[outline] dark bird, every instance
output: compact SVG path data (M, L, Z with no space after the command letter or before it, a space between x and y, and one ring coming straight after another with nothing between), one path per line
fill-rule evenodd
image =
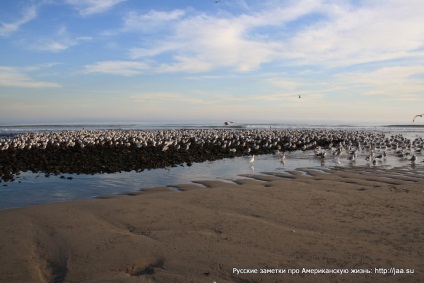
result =
M418 117L423 117L424 115L424 114L419 114L421 115L415 115L413 119L413 122L415 122L415 119Z
M415 162L417 159L418 158L414 155L412 155L410 159L411 162Z
M301 96L301 95L299 95L298 97L300 100Z

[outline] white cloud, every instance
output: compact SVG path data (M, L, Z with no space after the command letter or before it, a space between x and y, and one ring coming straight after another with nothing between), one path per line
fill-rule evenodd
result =
M424 92L424 81L421 79L424 74L424 67L416 65L417 66L408 66L386 67L371 71L352 72L341 74L336 76L337 84L348 86L356 92L366 96L380 96L387 100L396 101L412 101L420 98Z
M129 54L130 58L134 59L146 57L152 57L163 53L169 51L173 51L184 47L184 45L185 44L176 42L173 44L174 43L169 43L166 45L156 46L153 48L147 48L149 47L141 48L132 48L129 50Z
M362 83L383 85L396 83L397 84L401 84L407 81L413 81L420 82L423 84L422 80L413 79L413 76L420 74L424 74L424 66L398 66L396 67L384 67L373 71L367 72L356 73L351 73L343 75L346 79L350 78L354 82Z
M6 36L12 33L18 31L21 26L34 19L37 17L37 10L35 6L31 6L26 9L25 9L21 18L13 22L5 23L0 23L0 36Z
M277 40L250 34L250 31L259 28L273 26L280 26L293 19L312 11L316 5L315 1L305 1L286 9L272 7L274 9L235 16L226 14L218 16L213 16L202 13L191 15L178 10L166 13L151 11L148 14L128 17L124 20L126 28L147 27L159 26L164 27L167 23L167 30L171 32L171 35L163 37L147 46L130 48L130 57L134 59L146 57L153 57L166 52L174 52L174 61L163 63L157 68L158 71L169 72L179 71L196 72L203 72L217 68L224 68L229 67L239 71L248 71L258 68L261 64L269 62L278 56L279 50L284 47L284 43Z
M155 56L168 51L174 52L174 62L166 63L161 64L158 70L166 72L175 71L200 72L211 70L218 67L230 67L242 71L250 70L258 67L261 63L269 61L273 52L269 47L270 44L252 40L243 37L244 29L243 25L231 19L219 19L203 15L199 15L182 21L175 24L175 34L168 40L160 40L164 43L157 43L153 48L135 48L130 51L132 58L140 58L146 56ZM249 21L249 19L243 19L243 21Z
M202 13L184 13L178 10L165 13L152 11L144 15L133 15L125 20L125 27L139 27L138 31L143 32L144 27L159 25L168 31L159 38L141 46L130 48L130 57L134 59L146 57L154 58L166 52L173 59L158 63L155 67L157 71L170 72L180 71L191 72L204 72L217 69L228 68L238 71L248 71L256 69L267 63L276 63L282 66L317 65L325 67L344 66L355 64L422 56L417 50L424 45L424 21L420 12L424 10L424 2L420 1L403 2L397 1L379 1L371 3L363 2L354 6L345 1L300 0L276 5L274 1L269 1L275 5L263 5L266 9L249 9L249 14L232 15L228 13L221 13L214 16Z
M172 107L175 103L180 104L186 104L186 103L198 105L201 104L207 104L207 101L203 99L177 93L167 92L154 92L152 93L144 93L133 95L129 98L132 102L143 103L143 104L148 103L156 103L160 104L164 103Z
M111 74L122 75L127 76L140 74L144 72L148 67L148 65L142 62L130 61L101 61L103 62L98 62L92 65L86 65L84 73L98 73Z
M35 65L27 66L20 68L22 71L26 72L37 71L45 68L49 68L58 65L62 64L61 63L55 62L51 63L48 63Z
M424 10L424 2L414 1L407 4L397 1L380 1L368 6L354 7L333 4L329 5L323 5L318 11L327 15L328 20L320 23L313 24L305 29L300 31L288 41L288 46L283 53L285 57L295 60L302 64L315 63L330 65L346 65L379 61L406 57L424 44L424 21L419 11Z
M25 68L19 69L21 68L10 67L4 66L0 66L0 87L11 87L34 88L54 88L61 87L61 85L57 83L40 81L34 79L29 76L24 72ZM35 67L27 67L28 70L33 70L38 69L41 67L39 66Z
M274 85L279 88L284 90L288 90L292 91L295 90L301 86L301 83L297 81L293 80L286 79L277 77L272 77L265 80L267 81L273 85Z
M48 39L41 41L37 44L32 46L33 49L44 51L56 52L60 52L70 48L84 41L88 41L92 39L91 37L77 37L73 39L69 38L66 38L55 40Z
M393 97L389 98L388 101L395 102L409 102L413 103L420 102L424 102L424 98L420 96L402 95L403 96Z
M66 0L66 3L71 5L76 9L77 9L81 16L88 16L105 12L110 9L114 6L126 0Z
M134 12L130 12L124 19L124 30L141 30L148 33L151 32L156 32L159 28L163 27L170 22L178 20L184 16L185 12L182 10L175 10L170 12L156 11L151 11L146 14L142 14Z
M174 56L175 62L170 64L162 64L155 68L155 71L160 73L185 72L204 72L208 71L212 69L213 65L205 61L198 57L188 56Z
M79 43L92 40L92 37L88 36L72 37L68 32L66 27L62 26L57 30L55 38L48 38L40 39L29 47L36 50L44 51L55 52L60 52L70 48L79 44Z

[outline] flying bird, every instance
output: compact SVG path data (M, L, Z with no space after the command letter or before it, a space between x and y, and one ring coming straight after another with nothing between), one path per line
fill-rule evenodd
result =
M423 117L424 115L424 114L419 114L421 115L415 115L413 119L413 122L415 122L415 119L418 117Z

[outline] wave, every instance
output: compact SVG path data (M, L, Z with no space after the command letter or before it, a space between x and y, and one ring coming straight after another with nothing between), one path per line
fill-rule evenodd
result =
M410 124L406 125L388 125L384 127L395 128L424 128L424 125L415 125Z
M142 122L120 123L107 122L103 123L74 123L40 124L12 124L0 125L0 136L11 136L22 133L40 132L49 131L56 131L95 130L111 129L116 130L155 130L178 129L267 129L288 129L292 130L299 129L333 129L371 131L394 131L400 131L403 129L406 131L417 131L424 128L424 125L411 125L366 125L343 123L333 125L320 123L313 124L299 123L241 123L233 122L228 125L221 123L190 123L158 122Z
M80 128L91 128L96 127L94 128L101 127L105 128L112 127L114 128L119 127L132 127L137 125L135 124L21 124L17 125L0 125L0 128L8 129L12 129L17 128L15 129L28 128Z

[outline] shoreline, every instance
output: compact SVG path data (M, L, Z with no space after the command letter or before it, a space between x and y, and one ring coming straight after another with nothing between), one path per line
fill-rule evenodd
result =
M89 174L100 173L108 173L124 171L142 171L148 169L176 166L185 163L189 166L194 163L233 157L275 153L279 156L285 152L316 150L325 157L324 151L338 152L338 157L344 151L352 155L361 150L373 151L382 149L386 150L402 148L411 148L412 142L416 150L422 150L422 139L417 138L413 141L400 135L389 138L381 133L327 129L321 130L313 129L292 130L282 129L186 129L184 130L143 131L129 130L95 130L44 132L20 134L10 139L0 139L0 182L14 180L14 176L22 171L42 172L46 174L77 173Z
M424 265L421 261L424 241L423 216L423 167L411 172L405 168L356 168L302 169L280 172L270 172L262 175L246 174L246 178L226 182L216 181L196 181L192 184L174 184L181 192L172 191L168 186L102 199L56 203L0 211L1 238L0 282L47 282L51 281L124 282L186 282L190 280L197 282L249 282L277 280L288 282L303 282L351 280L363 282L387 281L418 282L424 280ZM300 274L238 274L236 270L259 269L300 270ZM303 269L349 269L348 274L313 274L301 273ZM377 272L379 268L414 269L414 274L385 275ZM372 273L352 274L351 269L373 270Z
M211 162L196 163L191 166L178 166L174 168L164 168L149 170L142 172L124 172L109 174L82 175L76 174L67 174L43 176L45 174L26 173L20 174L13 183L3 183L0 204L0 211L10 209L29 206L68 201L87 200L99 198L108 198L125 194L138 194L142 191L149 190L153 187L168 187L176 190L173 184L177 183L192 184L193 179L228 181L239 178L246 174L262 174L262 172L284 172L292 170L305 169L318 170L323 169L352 168L356 167L365 169L376 168L385 170L390 169L408 168L408 170L413 170L424 165L420 163L397 162L390 158L374 165L369 162L359 160L353 164L346 160L339 164L332 160L323 161L312 156L306 157L308 161L301 160L297 158L303 158L295 153L288 153L287 158L283 163L276 155L268 155L256 156L255 166L249 166L249 157L228 158Z
M366 162L372 166L382 166L388 164L395 166L401 163L412 162L412 167L421 163L424 143L422 139L410 133L391 135L379 132L364 132L358 129L351 131L332 129L252 129L248 130L222 129L168 129L151 131L135 130L100 130L64 131L20 134L9 140L0 139L0 182L4 189L0 193L7 198L2 198L1 207L13 207L74 199L87 199L96 195L109 194L112 190L89 184L89 176L86 183L75 180L69 183L54 182L53 177L48 180L50 187L43 185L43 177L58 176L62 179L78 179L77 175L94 176L90 180L102 184L111 177L117 186L116 192L122 191L125 186L134 189L165 184L147 181L149 186L139 186L139 178L143 176L161 178L148 173L151 169L160 168L169 171L175 167L202 167L197 165L219 160L239 159L246 157L270 155L274 169L268 166L257 167L258 171L283 169L285 154L289 164L300 161L299 167L307 167L318 161L321 166L327 167L329 163L342 166L352 166L361 165ZM122 171L128 178L122 186L118 183L119 175L109 175ZM164 173L169 177L180 180L176 175ZM72 190L75 185L80 186L83 190ZM230 170L234 177L240 173ZM245 167L239 161L236 166ZM193 171L180 172L186 175ZM276 158L282 161L275 164ZM218 169L218 175L224 173ZM203 168L206 173L210 168Z

